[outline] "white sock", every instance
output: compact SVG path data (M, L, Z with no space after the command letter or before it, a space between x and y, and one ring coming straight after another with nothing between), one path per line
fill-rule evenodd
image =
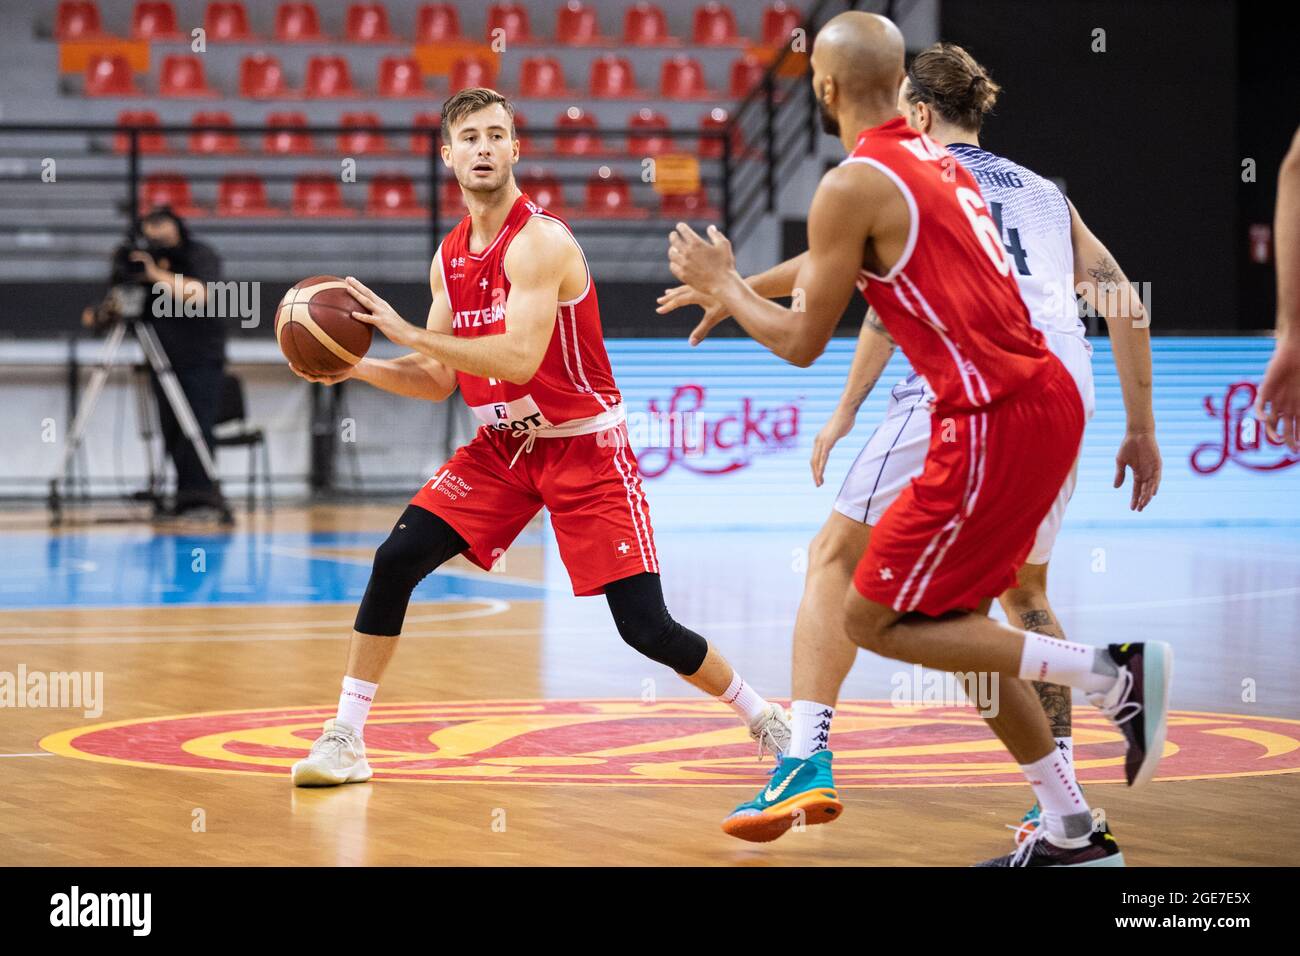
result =
M362 732L377 690L378 685L345 675L342 682L342 692L340 696L336 719L354 729L358 734Z
M1067 736L1063 737L1055 737L1054 740L1057 750L1065 759L1072 769L1074 768L1073 745L1073 740L1072 736Z
M1026 630L1019 675L1020 679L1058 684L1080 689L1087 693L1104 692L1113 686L1119 671L1106 649L1057 639Z
M731 707L745 722L747 726L751 726L763 715L768 703L744 681L737 672L733 671L733 678L726 691L716 698Z
M1092 829L1090 809L1075 778L1072 766L1056 748L1032 764L1020 766L1033 789L1041 809L1043 823L1052 842L1063 847L1078 847L1086 844Z
M799 759L807 759L817 752L828 749L828 740L834 708L828 705L808 700L794 700L791 705L792 719L792 737L790 750L788 756Z

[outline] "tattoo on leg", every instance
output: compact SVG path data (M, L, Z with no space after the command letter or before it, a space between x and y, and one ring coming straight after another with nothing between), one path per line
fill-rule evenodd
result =
M1057 738L1071 736L1072 732L1071 709L1071 693L1069 688L1051 683L1034 682L1032 683L1051 725L1052 736ZM1039 609L1022 611L1019 615L1023 629L1059 639L1063 637L1048 611Z
M1061 685L1033 681L1033 685L1051 725L1051 731L1054 738L1071 736L1072 730L1070 689Z
M1051 633L1055 628L1051 615L1047 610L1028 610L1020 613L1022 627L1027 630L1045 634L1049 636L1057 636Z

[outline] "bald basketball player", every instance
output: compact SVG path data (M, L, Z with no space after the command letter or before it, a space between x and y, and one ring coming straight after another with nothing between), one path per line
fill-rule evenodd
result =
M370 780L363 735L371 704L395 650L413 590L420 580L458 553L487 571L545 506L576 596L604 595L619 634L629 646L732 708L763 752L779 756L789 744L789 727L783 707L764 700L703 637L676 621L665 606L649 510L625 424L626 414L604 345L595 285L582 251L566 224L520 191L512 174L520 154L512 104L495 90L476 88L458 92L443 104L441 156L457 178L469 212L440 244L430 268L432 301L424 328L409 323L380 296L352 276L346 280L365 310L352 314L411 352L395 360L366 359L335 376L300 376L326 385L353 377L395 394L431 401L446 400L456 388L482 424L478 431L416 493L375 555L369 582L356 617L338 709L307 757L291 769L298 786L326 786Z
M1043 809L1043 823L1014 854L988 861L989 866L1123 866L1123 858L1105 822L1095 823L1070 764L1059 753L1030 680L1079 687L1124 736L1126 780L1136 786L1153 777L1164 743L1171 650L1159 641L1095 647L1012 628L978 613L983 605L1012 586L1043 520L1072 470L1082 438L1085 411L1076 384L1033 326L996 226L973 176L927 135L910 128L896 108L903 76L904 39L891 20L853 11L833 18L819 34L812 53L813 85L827 131L839 136L850 156L820 182L808 216L809 250L793 286L804 291L801 313L764 299L738 276L728 240L712 227L706 241L682 222L670 239L669 264L676 278L716 300L754 338L794 365L809 366L823 351L856 286L935 395L930 444L921 476L902 491L874 528L844 600L848 636L861 647L909 663L955 672L1000 674L998 713L987 722L1021 766ZM749 820L758 841L783 831L792 805L816 823L820 807L836 811L827 751L805 759L783 757L766 789L732 816Z
M994 107L1000 88L969 52L952 43L936 43L914 56L899 92L898 108L910 126L945 146L975 177L999 227L1032 322L1077 382L1087 418L1095 405L1090 346L1076 308L1075 289L1106 319L1126 413L1126 430L1117 452L1115 488L1132 472L1131 510L1142 511L1159 489L1161 469L1153 409L1149 320L1139 296L1111 255L1056 185L1027 168L979 147L983 119ZM874 526L908 483L921 475L931 435L929 406L936 398L922 376L911 370L893 388L884 418L851 466L828 519L812 542L807 579L794 630L791 757L806 757L831 748L831 727L840 689L853 664L856 648L842 633L841 599ZM1072 473L1036 533L1034 545L1013 586L998 598L1008 618L1023 628L1057 638L1066 636L1046 594L1049 562L1075 483ZM854 426L857 413L896 348L874 311L867 313L842 398L814 443L812 466L815 484L820 485L830 451ZM1050 721L1057 749L1068 762L1074 760L1070 691L1055 684L1033 683ZM707 310L691 337L696 343L725 317L715 303L684 285L662 296L660 313L692 303ZM745 281L767 298L790 296L803 255ZM1037 826L1041 808L1034 806L1015 829L1022 838ZM724 829L747 824L743 817L724 822Z

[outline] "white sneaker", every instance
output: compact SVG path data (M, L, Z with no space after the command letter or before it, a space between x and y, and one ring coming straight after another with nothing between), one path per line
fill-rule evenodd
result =
M750 737L759 744L759 759L766 753L771 754L778 762L789 750L792 738L789 713L778 704L769 703L763 714L749 729Z
M332 719L325 722L322 735L313 743L309 756L294 764L292 770L292 783L298 787L326 786L369 781L373 774L366 759L364 743L361 736L347 724Z

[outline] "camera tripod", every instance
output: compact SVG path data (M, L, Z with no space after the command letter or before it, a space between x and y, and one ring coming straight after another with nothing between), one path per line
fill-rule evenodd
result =
M106 341L85 393L78 406L70 431L59 470L50 480L48 502L52 527L62 524L65 487L71 483L73 464L128 330L134 335L155 375L185 437L193 446L203 469L219 494L220 486L214 459L205 441L188 399L152 326L141 318L123 320L114 325ZM159 489L160 479L154 470L151 455L149 492L143 496L156 502L162 498ZM142 400L140 404L142 417L148 404ZM152 436L152 430L145 433L146 439Z

